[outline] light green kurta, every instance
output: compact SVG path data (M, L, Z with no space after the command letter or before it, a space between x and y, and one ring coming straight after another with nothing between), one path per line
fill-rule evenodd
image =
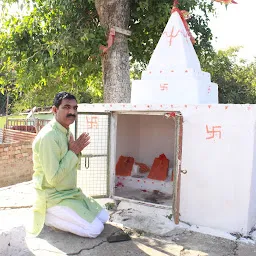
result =
M76 187L77 183L77 170L80 159L76 154L68 149L68 141L71 133L54 119L42 129L36 137L33 143L33 158L34 168L33 181L36 193L36 199L33 208L33 224L30 233L37 235L40 233L44 225L45 217L47 208L57 205L67 206L73 209L79 215L87 221L91 223L102 209L102 207L93 199L84 195L80 189Z

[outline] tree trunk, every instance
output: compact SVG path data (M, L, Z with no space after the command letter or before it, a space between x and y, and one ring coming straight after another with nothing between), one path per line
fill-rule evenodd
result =
M131 90L130 83L129 58L128 41L126 35L115 32L115 38L114 43L102 57L103 76L104 92L104 102L109 103L129 103L130 101ZM99 17L101 25L108 29L108 31L115 26L127 30L128 28L130 16L130 0L95 0L95 4Z

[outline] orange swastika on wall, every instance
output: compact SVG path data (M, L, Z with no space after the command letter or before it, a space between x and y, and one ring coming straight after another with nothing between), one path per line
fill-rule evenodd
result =
M168 89L168 83L163 83L165 84L160 84L160 90L165 91L169 90Z
M98 127L98 117L96 116L86 116L87 126L88 129L95 129L93 128L97 129Z
M222 134L221 129L223 127L219 126L212 126L210 130L207 124L206 126L206 131L208 135L209 136L205 138L208 139L213 139L217 137L219 139L221 139Z

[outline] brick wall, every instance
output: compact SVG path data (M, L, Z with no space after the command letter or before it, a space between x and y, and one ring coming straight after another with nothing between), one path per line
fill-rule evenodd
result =
M31 180L33 171L32 152L32 144L33 138L36 134L33 135L26 133L21 137L19 131L19 141L14 141L13 138L14 138L13 133L9 133L12 135L10 137L6 136L4 141L13 141L1 144L0 145L0 187L9 186L18 183Z
M37 133L32 133L23 131L8 129L3 129L2 134L2 139L4 143L10 143L18 141L22 141L33 140L35 138L36 134Z

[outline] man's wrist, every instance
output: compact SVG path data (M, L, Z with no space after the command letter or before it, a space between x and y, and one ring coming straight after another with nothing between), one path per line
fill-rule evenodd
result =
M77 155L77 154L74 150L70 149L68 150L70 151Z
M78 152L78 153L71 149L68 149L78 156L81 155L81 152Z

